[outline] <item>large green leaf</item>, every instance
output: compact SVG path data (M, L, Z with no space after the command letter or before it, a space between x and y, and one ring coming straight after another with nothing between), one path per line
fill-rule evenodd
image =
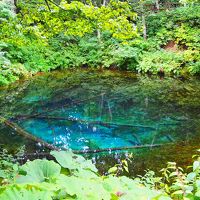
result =
M51 154L52 155L56 158L57 162L64 168L66 168L70 170L74 170L87 169L94 171L92 172L97 172L97 169L94 164L92 164L91 160L85 160L85 158L79 155L76 155L74 154L70 151L52 151Z
M126 177L116 177L110 176L106 178L105 177L104 184L103 182L105 188L111 193L116 196L120 196L120 199L122 200L133 199L133 197L138 200L153 199L160 195L161 193L158 191L151 189L150 189L147 187L145 187L141 184L140 184L133 180Z
M24 165L22 166L22 170L24 170L27 174L24 176L22 175L17 178L17 183L31 183L35 182L37 183L46 181L50 181L52 178L57 176L60 174L61 168L58 164L52 161L44 160L33 160L35 161L28 162Z
M69 195L74 196L74 195L80 200L99 200L101 199L106 200L110 200L111 197L109 192L102 186L103 179L99 177L95 178L88 179L87 177L83 178L73 176L69 177L62 175L60 176L59 176L56 182L58 185L62 186Z
M51 193L45 191L41 191L33 189L32 190L24 189L20 189L16 187L11 187L7 189L2 193L0 195L0 199L3 200L52 200Z

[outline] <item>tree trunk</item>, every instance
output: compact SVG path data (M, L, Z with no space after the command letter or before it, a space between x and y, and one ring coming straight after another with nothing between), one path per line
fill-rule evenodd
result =
M16 14L17 13L17 9L16 4L17 6L17 0L4 0L5 3L10 5L12 11Z
M51 9L49 4L47 0L45 0L45 2L47 6L49 11L51 12Z
M159 4L159 0L157 0L155 1L156 7L156 9L159 10L160 8Z
M97 36L99 43L101 40L101 34L100 29L97 29Z
M147 37L147 33L146 22L145 16L146 15L142 14L142 19L143 33L143 37L146 41Z

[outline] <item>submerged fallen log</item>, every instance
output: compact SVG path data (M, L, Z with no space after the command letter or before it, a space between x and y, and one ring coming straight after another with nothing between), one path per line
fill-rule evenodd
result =
M143 149L148 148L150 149L162 146L165 146L161 144L154 144L152 145L143 145L135 146L125 147L111 148L97 149L91 150L93 149L83 150L79 150L63 149L61 150L71 151L76 154L91 154L107 152L111 153L111 152L127 150L139 149ZM47 159L56 159L49 153L51 152L38 152L34 153L28 153L24 154L21 158L17 157L17 160L23 164L24 164L27 159L29 160L40 159L46 158ZM168 143L164 145L172 145L172 143Z
M110 148L96 149L92 150L94 149L80 150L72 150L73 153L81 154L88 153L94 153L109 152L116 151L121 150L119 151L125 150L138 149L151 148L163 146L165 144L154 144L152 145L142 145L128 146L122 147Z
M112 152L117 151L130 150L137 149L154 148L163 146L164 144L155 144L151 145L146 145L130 146L123 147L111 148L96 149L80 150L74 150L66 149L64 150L71 151L76 154L80 154L95 153ZM46 152L42 152L40 153L31 153L25 154L25 156L42 157L49 157L50 155L50 154ZM169 144L171 145L172 143L169 143L165 144L165 145L169 145Z
M25 138L29 139L37 143L39 143L45 147L51 150L59 150L59 148L46 142L43 140L35 136L34 136L23 129L15 123L12 122L0 116L0 122L5 124L7 126L11 128L17 132L17 133Z
M84 120L76 118L68 117L63 117L47 116L43 116L27 115L25 116L21 115L23 116L19 116L15 118L14 119L14 120L19 119L26 119L31 118L38 119L55 120L63 120L76 122L83 123L90 125L101 125L106 127L119 126L129 127L140 128L144 128L149 129L156 130L156 128L152 126L137 125L129 124L125 124L110 122L94 121Z
M5 124L7 126L11 128L17 132L20 135L35 142L42 144L45 147L51 150L58 150L56 151L63 150L70 150L68 149L63 147L59 148L55 146L50 144L39 138L34 136L23 129L15 123L12 122L0 116L0 122ZM77 150L72 150L72 152L79 154L92 153L109 152L121 150L139 149L150 148L163 146L164 145L168 145L173 143L168 143L166 144L160 144L142 145L129 146L112 148L95 149Z

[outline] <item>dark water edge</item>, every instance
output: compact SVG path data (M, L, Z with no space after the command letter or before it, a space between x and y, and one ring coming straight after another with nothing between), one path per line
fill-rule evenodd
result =
M139 174L143 174L145 169L151 169L157 172L162 168L166 166L166 161L176 161L182 168L192 163L192 156L200 146L200 82L199 78L177 79L169 78L149 77L127 72L109 71L77 70L71 71L47 73L40 76L36 76L29 80L23 81L0 90L0 115L8 119L14 118L20 115L29 115L46 112L50 109L54 108L57 110L50 115L60 116L59 110L66 101L82 99L95 99L86 104L81 104L76 107L78 113L82 112L81 116L85 119L91 118L110 122L110 116L107 104L103 111L99 112L101 98L98 94L105 93L109 102L112 106L113 121L119 123L129 123L134 121L137 124L144 124L153 127L158 127L162 123L171 125L162 127L156 131L157 141L161 142L164 146L154 148L139 150L121 151L84 155L88 158L93 159L102 174L106 172L112 166L125 158L127 153L133 153L133 158L130 167L130 176ZM1 148L7 148L11 153L15 153L17 148L23 145L26 145L26 153L44 152L48 151L38 144L30 141L19 136L11 129L1 124L0 129L0 142ZM148 136L144 136L141 140L147 145L152 139L152 131ZM168 131L173 139L173 144L168 146L169 141L165 141ZM134 133L141 134L146 131L134 129ZM56 121L47 122L54 126L58 126ZM118 129L115 134L120 135L118 134L125 129ZM23 125L23 121L18 120L17 123ZM63 126L60 121L59 126ZM101 118L98 117L101 113ZM72 112L68 110L65 112ZM67 126L72 125L68 123Z

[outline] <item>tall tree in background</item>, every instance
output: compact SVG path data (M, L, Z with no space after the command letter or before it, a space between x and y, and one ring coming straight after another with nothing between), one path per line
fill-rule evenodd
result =
M156 8L158 11L160 9L159 2L159 0L155 0Z
M16 6L17 2L16 1L18 0L4 0L1 2L3 2L8 5L9 5L12 10L12 11L16 13Z
M152 4L156 3L156 7L159 11L159 0L140 0L140 1L135 3L136 5L137 11L135 12L139 12L138 13L141 17L143 32L143 37L146 41L147 37L147 32L146 17L151 11L152 10L150 10L145 7L147 3Z

